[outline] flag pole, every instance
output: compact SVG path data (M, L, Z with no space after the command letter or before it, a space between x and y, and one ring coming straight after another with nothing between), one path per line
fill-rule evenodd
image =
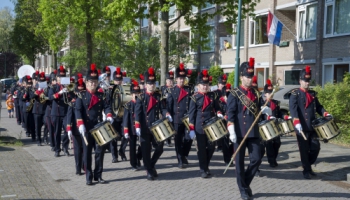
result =
M239 74L240 56L240 47L241 29L241 14L242 8L241 10L242 4L242 0L239 0L238 13L237 29L238 31L237 30L236 53L236 57L235 70L235 74L234 87L237 88L238 86L239 80Z

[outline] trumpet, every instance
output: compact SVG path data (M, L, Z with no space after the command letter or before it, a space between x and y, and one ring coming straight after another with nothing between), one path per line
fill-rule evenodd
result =
M41 103L43 104L48 100L50 99L46 96L45 95L44 93L41 93L39 97L40 104Z

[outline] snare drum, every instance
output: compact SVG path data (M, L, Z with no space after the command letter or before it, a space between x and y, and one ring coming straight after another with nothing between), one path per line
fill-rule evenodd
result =
M156 121L152 123L152 126L148 128L152 131L152 132L157 142L162 142L171 137L174 135L175 135L175 130L173 126L169 121L168 118L164 118Z
M293 123L291 119L286 120L282 119L278 119L278 124L280 131L281 129L281 134L287 134L293 132L294 132L294 127Z
M187 130L191 130L189 128L189 115L187 114L185 114L184 117L181 118L181 120L184 124L186 126Z
M206 134L210 142L214 142L218 140L228 134L228 132L221 118L217 117L213 117L208 120L204 122L203 130Z
M276 124L275 120L265 120L259 123L258 124L259 128L259 132L261 137L263 141L267 141L277 137L280 135L280 132Z
M312 125L315 130L317 134L320 139L324 139L329 140L339 135L340 134L340 130L338 126L336 124L333 119L333 117L322 117L312 121Z
M119 136L118 132L115 130L109 121L104 121L102 122L97 124L94 128L90 130L90 132L99 146L102 146L106 144Z

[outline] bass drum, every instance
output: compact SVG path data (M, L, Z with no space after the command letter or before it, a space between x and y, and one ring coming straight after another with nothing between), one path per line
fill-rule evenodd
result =
M318 136L321 140L329 140L334 138L340 134L340 130L336 123L334 121L333 117L322 117L312 121L312 125L316 132Z

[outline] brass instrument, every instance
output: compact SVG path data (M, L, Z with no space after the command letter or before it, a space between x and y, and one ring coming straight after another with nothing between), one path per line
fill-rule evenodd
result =
M26 107L26 112L30 112L31 111L33 107L35 102L35 98L31 98L33 99L30 99L29 104L30 102L29 106ZM29 97L29 90L32 90L32 92L35 92L33 88L29 88L28 86L28 89L27 87L25 92Z
M67 93L63 93L63 99L64 103L70 106L72 106L72 105L68 98L68 94ZM74 92L75 86L75 84L73 83L71 83L65 86L65 87L68 91L69 92Z
M41 93L39 97L39 102L43 104L48 100L50 99L46 96L45 95L44 93Z
M123 95L123 90L122 86L118 85L115 85L112 90L111 95L111 99L112 103L111 104L112 110L115 115L119 117L120 116L119 112L121 107L122 107Z

